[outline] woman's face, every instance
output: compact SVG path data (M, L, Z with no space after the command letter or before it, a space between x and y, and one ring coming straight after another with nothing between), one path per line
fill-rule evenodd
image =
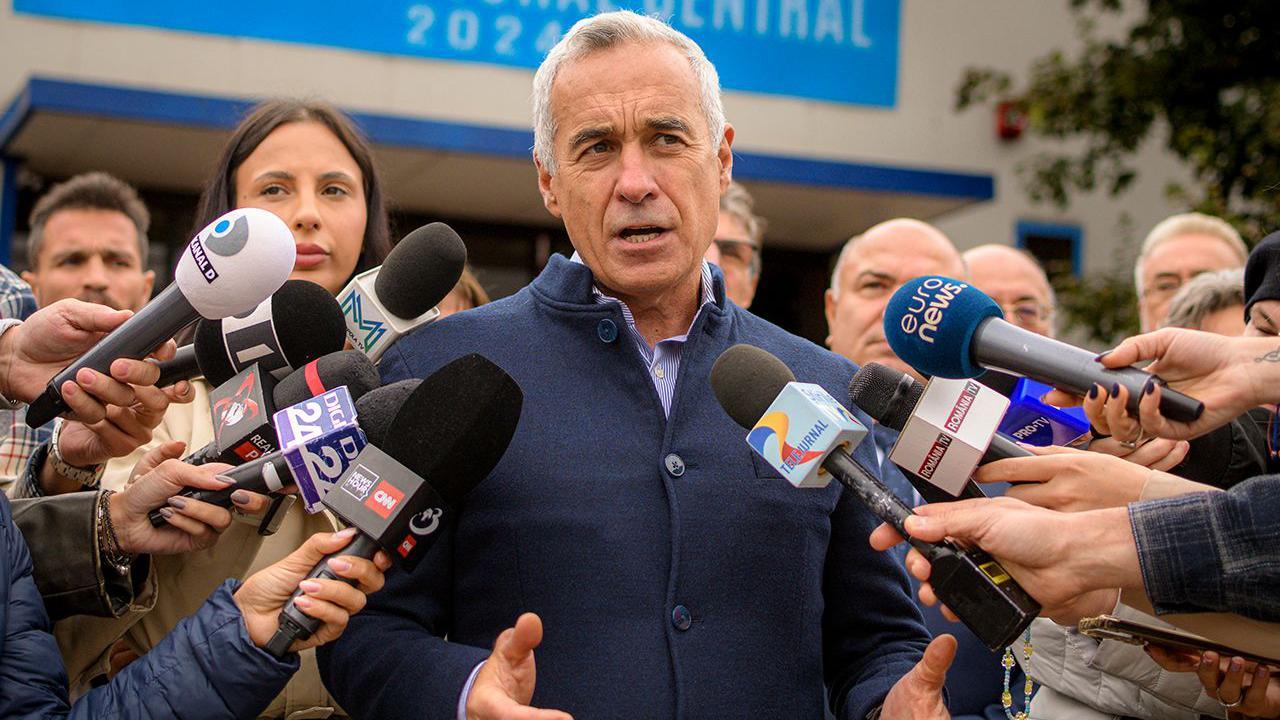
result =
M307 121L282 125L269 134L235 171L236 207L255 207L273 212L288 224L294 235L297 257L291 279L302 279L314 282L337 294L352 273L360 257L367 218L367 207L361 170L342 142L320 122Z

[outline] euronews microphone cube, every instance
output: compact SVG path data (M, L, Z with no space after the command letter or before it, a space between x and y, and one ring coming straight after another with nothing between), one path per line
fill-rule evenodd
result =
M276 412L273 422L279 443L308 513L320 512L322 499L344 473L367 443L365 436L358 426L356 408L346 387L342 386Z
M214 428L214 445L218 453L214 460L235 465L255 460L278 448L276 433L270 421L275 378L255 363L251 365L212 391L209 398Z
M986 451L1010 401L996 391L972 380L956 380L934 377L927 385L913 412L902 429L889 457L893 462L956 497L960 495Z
M193 238L181 254L174 272L174 281L133 316L52 379L43 394L32 402L27 410L26 421L32 427L40 427L68 408L61 394L61 386L85 366L108 375L111 363L118 358L142 358L154 351L183 328L199 318L218 319L251 310L282 286L293 268L296 252L292 232L280 218L268 211L254 208L232 210L212 222Z
M832 449L843 446L848 449L857 445L867 435L867 429L818 384L790 382L783 389L759 421L748 433L747 442L752 449L775 468L794 486L800 488L826 487L831 480L831 475L822 470L822 462Z

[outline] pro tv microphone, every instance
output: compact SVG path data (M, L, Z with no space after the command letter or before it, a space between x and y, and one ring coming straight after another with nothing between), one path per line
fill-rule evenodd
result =
M1127 410L1136 417L1144 386L1149 380L1164 385L1163 379L1137 368L1108 369L1096 360L1093 353L1023 329L1004 321L1001 307L977 289L961 281L941 276L924 276L908 281L891 296L884 313L884 334L895 355L923 374L948 378L975 378L988 368L1025 376L1082 397L1095 383L1107 389L1117 383L1128 388ZM1165 416L1181 422L1193 422L1205 409L1202 402L1166 387L1161 392L1160 409Z
M367 445L338 484L324 499L324 505L360 532L350 545L323 558L308 575L354 583L333 573L328 562L341 554L371 559L380 547L410 567L431 547L459 501L490 473L506 451L518 423L524 395L510 375L483 357L473 353L453 361L428 377L414 390L390 426L381 446ZM294 602L302 591L296 591L279 616L280 627L265 649L281 658L295 640L308 638L322 622L299 611ZM430 407L432 412L417 412L416 407Z
M466 262L466 248L459 236L447 224L435 222L414 230L397 243L381 266L357 275L337 296L345 318L347 335L353 347L364 352L375 362L403 335L436 319L440 315L436 305L446 297L459 280Z
M903 525L913 511L845 451L845 445L855 445L867 432L855 418L818 385L796 382L789 368L767 351L748 345L735 345L724 352L712 368L711 385L724 410L740 425L749 429L748 445L798 487L816 486L827 473L853 492L874 515L892 526L932 564L930 582L939 598L994 652L1006 647L1020 635L1040 611L1040 606L993 558L980 550L960 548L948 542L930 543L912 537Z
M182 253L174 272L174 281L140 310L52 379L43 393L28 406L25 422L32 427L40 427L68 409L60 388L82 368L90 368L108 375L111 362L119 358L143 358L199 317L220 318L251 310L283 284L292 270L296 253L292 233L282 220L266 210L247 208L234 210L215 220L192 239Z
M197 320L194 343L180 347L172 360L160 362L161 376L155 385L162 387L203 375L210 385L217 387L254 362L279 379L322 355L342 349L346 340L344 319L335 299L322 287L310 281L294 279L287 281L269 298L246 313L218 320Z

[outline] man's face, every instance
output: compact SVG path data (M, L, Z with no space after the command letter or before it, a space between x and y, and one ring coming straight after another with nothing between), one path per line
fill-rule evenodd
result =
M726 127L724 138L710 138L700 105L698 88L688 60L671 45L629 43L571 61L560 68L550 95L556 130L553 145L557 171L552 177L539 162L539 185L548 211L562 219L573 245L604 290L629 303L656 305L668 297L696 297L700 262L715 235L719 198L730 181L732 128Z
M64 298L75 298L120 309L140 310L149 300L155 274L142 268L136 227L127 216L118 211L95 209L66 209L54 212L47 220L35 266L22 276L31 286L38 305L44 307Z
M963 269L956 251L943 240L921 235L913 231L884 231L873 237L863 237L846 258L840 272L840 291L834 295L830 289L826 292L825 307L829 330L827 345L835 352L860 365L877 362L920 377L916 371L896 357L885 340L883 330L884 308L892 294L908 280L923 275L939 274L954 277L963 276Z
M1241 267L1241 261L1226 242L1214 236L1195 234L1172 237L1157 245L1147 257L1140 270L1143 290L1139 303L1142 332L1148 332L1160 327L1167 315L1169 303L1183 284L1200 273Z
M719 266L724 274L726 295L731 300L743 308L748 308L753 299L759 277L752 273L752 260L759 251L753 244L744 225L734 216L721 210L713 244L707 248L705 259Z
M1051 304L1049 287L1037 268L1026 258L1011 249L981 249L965 256L970 284L990 297L1000 306L1009 322L1032 332L1053 338L1053 309Z

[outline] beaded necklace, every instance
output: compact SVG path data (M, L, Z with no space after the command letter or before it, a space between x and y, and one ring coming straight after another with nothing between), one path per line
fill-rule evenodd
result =
M1001 701L1007 720L1027 720L1030 700L1033 692L1033 682L1027 667L1024 666L1025 678L1023 689L1023 709L1015 713L1012 709L1013 701L1010 686L1011 671L1016 663L1011 645L1005 649L1001 663L1004 669L1003 684L1003 690ZM1029 626L1023 637L1023 654L1024 660L1029 661L1032 656L1031 632Z

